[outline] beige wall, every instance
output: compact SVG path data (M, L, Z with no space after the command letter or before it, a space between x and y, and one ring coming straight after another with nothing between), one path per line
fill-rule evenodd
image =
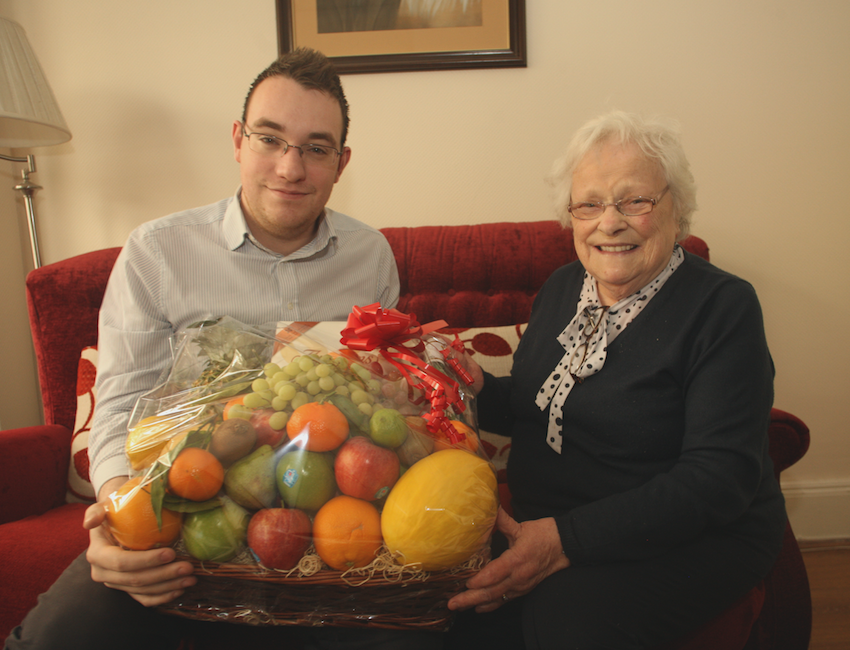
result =
M718 0L698 3L673 0L575 2L527 0L529 66L524 69L349 75L343 79L352 106L351 161L330 205L378 226L549 219L552 213L544 177L576 126L609 107L678 117L700 190L694 232L709 241L714 263L753 282L761 298L776 366L776 405L801 417L812 428L813 444L806 458L783 476L792 519L801 537L850 536L850 438L847 434L848 299L850 220L846 206L850 158L850 3L833 0ZM72 142L40 153L38 181L45 187L38 200L45 262L106 246L120 245L134 225L173 211L216 200L235 190L239 173L230 151L229 131L250 81L276 54L274 1L195 0L134 2L43 0L0 0L0 13L23 24L47 74L74 136Z

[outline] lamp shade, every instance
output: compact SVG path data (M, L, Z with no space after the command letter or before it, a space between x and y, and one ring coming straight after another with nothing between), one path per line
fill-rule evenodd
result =
M71 139L71 134L58 106L51 89L21 26L13 21L0 17L0 147L11 148L26 148L61 144Z

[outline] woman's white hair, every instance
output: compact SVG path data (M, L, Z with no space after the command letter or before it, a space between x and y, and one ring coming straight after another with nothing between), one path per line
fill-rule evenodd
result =
M589 121L576 132L567 149L565 155L554 163L549 179L550 184L554 187L554 198L557 215L566 228L570 223L570 214L567 209L571 200L572 174L590 150L606 142L637 145L648 158L657 162L660 166L668 184L680 230L679 240L686 238L690 231L691 216L696 209L696 186L682 145L677 123L656 118L648 119L621 111L612 111Z

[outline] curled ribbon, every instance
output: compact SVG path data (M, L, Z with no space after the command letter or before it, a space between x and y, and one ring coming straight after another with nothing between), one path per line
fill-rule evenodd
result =
M474 381L472 375L462 366L457 358L451 356L451 350L447 347L440 351L446 360L448 364L467 385L471 385ZM463 343L457 335L455 339L449 346L461 353L465 352Z
M365 351L380 350L381 356L398 369L411 388L418 387L431 403L431 411L423 416L430 432L443 431L453 444L465 440L465 435L457 431L445 414L445 409L451 404L462 412L466 408L461 400L457 382L431 365L422 361L416 354L424 352L425 347L421 337L429 333L447 326L446 321L434 321L425 325L420 325L413 314L405 314L395 309L383 309L378 302L364 307L355 306L348 318L346 326L342 331L341 344L349 349ZM442 352L453 369L457 361L449 358L447 352Z

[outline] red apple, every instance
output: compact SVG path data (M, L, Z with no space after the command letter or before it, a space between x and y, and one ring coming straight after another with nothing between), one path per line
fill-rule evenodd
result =
M273 448L277 448L287 436L285 425L279 430L274 429L269 423L269 419L277 412L273 409L261 409L254 412L248 421L254 426L257 436L257 440L255 444L255 449L265 445L269 445Z
M386 496L398 479L400 470L400 461L395 452L377 445L364 436L354 436L345 442L338 450L334 465L335 476L338 487L343 494L368 501L374 501Z
M270 568L289 570L296 566L310 546L312 539L312 524L306 513L302 510L281 508L260 509L251 519L247 531L247 544L261 563Z

